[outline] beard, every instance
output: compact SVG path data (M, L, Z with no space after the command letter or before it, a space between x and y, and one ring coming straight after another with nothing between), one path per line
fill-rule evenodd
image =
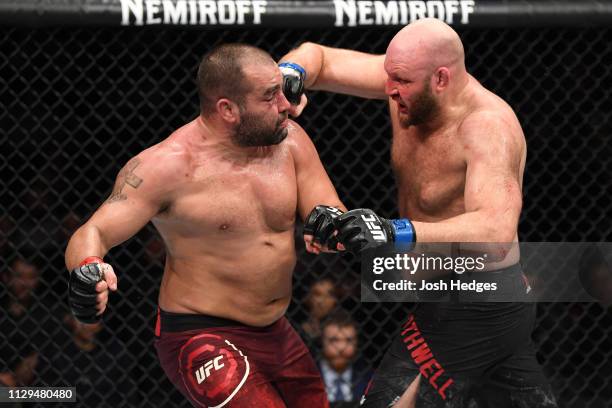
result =
M250 113L241 109L241 114L240 121L235 130L232 139L238 146L245 147L258 147L276 145L280 143L287 137L288 129L281 127L283 121L287 118L287 114L280 115L277 121L272 125L265 123L261 116Z
M408 117L401 118L400 121L401 125L406 128L412 126L420 125L431 121L439 111L439 105L430 89L430 81L428 81L421 92L414 97Z
M337 356L338 357L331 356L333 357L327 359L329 364L335 371L340 372L344 372L345 369L349 366L352 361L351 359L345 357Z

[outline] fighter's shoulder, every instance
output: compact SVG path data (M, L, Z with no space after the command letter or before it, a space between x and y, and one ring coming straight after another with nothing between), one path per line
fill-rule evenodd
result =
M188 148L182 143L170 137L142 151L134 157L128 163L132 163L132 167L136 164L139 173L150 177L154 177L158 183L166 183L171 182L182 174L184 170L188 168L190 160L190 156Z
M312 141L309 136L303 128L296 122L292 120L290 120L287 128L288 132L285 142L289 148L293 156L296 157L302 156L311 153L313 150L316 154L316 150Z
M498 106L476 109L467 114L460 123L457 132L460 139L469 144L475 143L481 145L487 142L506 142L513 141L520 142L523 138L522 131L518 120L513 112L509 107Z

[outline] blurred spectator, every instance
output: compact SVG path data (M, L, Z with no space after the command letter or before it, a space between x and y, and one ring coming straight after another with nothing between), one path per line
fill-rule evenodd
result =
M316 281L311 285L305 298L304 303L308 311L307 319L300 326L306 344L312 347L314 343L318 340L321 334L321 321L337 306L338 300L334 282L328 278L324 278Z
M72 235L80 226L82 222L81 218L77 214L70 210L62 219L59 231L58 239L63 245L67 242Z
M584 251L579 262L579 278L582 286L590 296L594 298L605 307L612 306L612 269L605 258L603 252L594 244L587 247Z
M2 274L2 279L8 290L7 302L4 306L10 315L18 318L25 314L34 299L33 293L38 285L39 281L40 272L37 266L21 258L15 258L6 272Z
M130 370L137 362L136 356L130 356L125 346L115 337L104 331L102 323L84 324L79 322L70 314L66 314L63 319L64 329L56 334L53 339L41 352L41 363L38 386L75 386L78 405L87 407L110 406L133 406L134 402L131 396L136 390L136 382L129 376Z
M21 257L14 257L9 263L7 268L3 268L0 274L0 279L2 286L0 293L0 306L4 312L0 316L0 365L0 384L12 386L26 386L32 383L38 360L38 353L39 345L35 342L42 339L36 334L46 311L35 302L34 290L38 287L40 272L37 266Z
M370 378L370 370L362 363L357 360L358 350L358 340L357 325L346 312L341 310L331 314L322 324L322 356L318 363L327 392L329 400L333 407L348 406L357 406ZM351 402L354 404L346 404Z

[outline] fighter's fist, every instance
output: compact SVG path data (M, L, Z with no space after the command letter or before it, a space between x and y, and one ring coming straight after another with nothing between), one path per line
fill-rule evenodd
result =
M304 90L304 84L306 76L306 72L300 65L289 62L283 62L279 64L279 68L283 76L283 92L288 101L293 105L300 105L302 101L302 97Z
M308 252L318 253L323 249L322 246L326 246L331 250L337 250L337 242L334 238L335 228L333 222L334 219L343 214L343 211L334 207L323 205L317 205L310 213L306 219L304 225L304 237Z
M82 265L71 272L69 283L69 302L73 314L81 323L94 323L99 320L107 305L109 289L113 291L117 290L117 278L110 264L93 262Z
M295 105L296 104L291 104L289 110L289 115L294 118L297 118L302 112L306 106L308 102L308 100L305 93L303 93L300 100L299 104Z
M377 216L371 209L355 209L345 213L334 219L333 223L337 230L337 234L335 238L349 251L356 252L378 247L390 243L400 244L398 249L409 250L416 240L416 235L412 223L406 219L398 219L390 220Z

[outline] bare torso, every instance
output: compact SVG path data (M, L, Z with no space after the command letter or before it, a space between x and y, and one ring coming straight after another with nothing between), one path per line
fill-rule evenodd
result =
M177 175L170 202L152 221L166 243L167 258L159 298L160 308L173 312L206 314L236 320L250 325L261 326L271 324L283 315L290 301L292 272L295 264L294 233L297 199L297 190L294 162L286 142L262 149L260 156L238 159L224 152L216 145L193 141L199 125L197 119L178 130L164 142L173 148L189 150L187 165L183 174Z
M511 108L500 98L483 87L474 79L470 77L468 99L466 100L465 111L459 116L464 119L449 124L441 130L425 135L417 133L416 127L402 128L398 120L397 104L389 98L393 132L391 159L398 188L398 207L401 216L423 222L438 222L465 213L464 194L467 167L466 160L467 152L458 130L463 120L473 113L483 110L492 110L504 117L510 125L512 135L521 140L524 147L524 136L517 118ZM514 264L519 260L518 248L514 245L512 250L503 262L489 265L489 269L496 269ZM517 175L521 188L527 148L523 148L520 160L520 174ZM517 235L514 242L518 242Z

